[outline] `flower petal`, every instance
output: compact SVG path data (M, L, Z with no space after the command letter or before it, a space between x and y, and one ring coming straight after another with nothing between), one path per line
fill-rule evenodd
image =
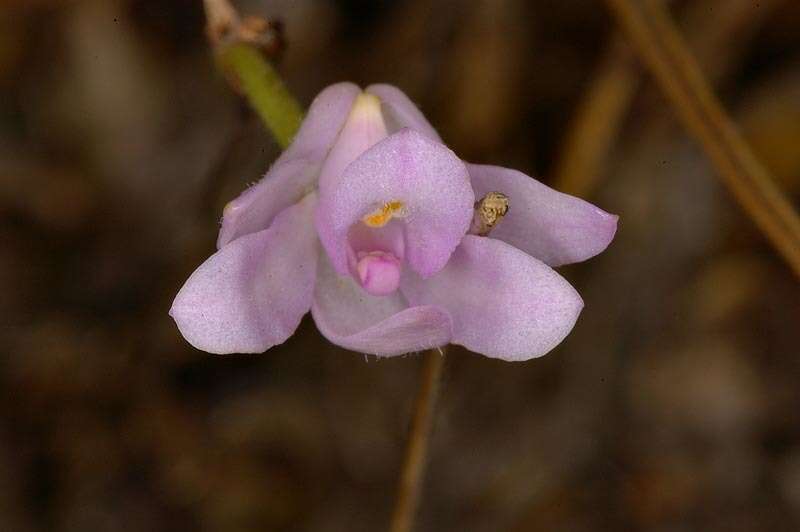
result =
M225 208L217 245L221 248L238 237L265 229L280 211L298 201L315 186L323 160L336 139L349 113L356 96L362 91L353 83L338 83L323 90L312 103L300 129L289 148L283 153L259 182L246 190L237 198L229 203Z
M375 84L367 87L366 91L379 97L382 101L387 121L394 132L405 127L413 129L435 141L442 142L440 136L406 94L396 87L388 84Z
M428 280L423 280L411 273L402 280L401 289L413 305L439 305L448 311L453 321L453 342L490 357L511 361L520 361L544 355L562 341L572 328L583 306L582 299L569 283L548 266L510 245L495 239L468 235L452 256L446 267Z
M369 148L386 138L388 134L379 98L373 95L361 92L356 98L353 103L350 111L337 139L325 160L320 171L319 184L320 191L324 192L339 183L343 177L343 170Z
M170 311L184 337L196 348L213 353L258 353L283 342L291 336L311 304L319 250L311 221L316 194L311 194L299 203L286 209L276 217L268 229L243 236L225 246L209 258L191 275L176 297Z
M476 198L480 198L492 191L502 192L509 197L509 209L506 215L491 232L491 237L507 242L551 266L583 261L600 253L611 243L616 231L618 218L581 199L557 191L518 171L494 166L467 164Z
M424 277L428 277L442 268L469 227L473 214L474 197L465 166L455 154L444 146L413 130L405 129L392 135L368 150L346 168L342 179L330 189L321 193L315 221L319 235L335 269L344 276L348 271L348 231L366 215L388 202L395 202L402 207L406 233L405 258L410 267Z
M381 356L392 356L446 345L450 340L451 322L447 312L435 306L419 306L409 308L403 297L398 293L381 297L371 296L358 286L350 276L338 276L325 256L320 258L319 271L312 309L312 315L321 333L333 343L351 350Z

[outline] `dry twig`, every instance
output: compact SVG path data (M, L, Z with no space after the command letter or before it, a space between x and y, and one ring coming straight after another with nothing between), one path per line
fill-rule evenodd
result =
M554 172L554 186L559 190L581 197L588 197L593 190L606 157L616 139L623 120L638 85L640 77L638 69L633 66L631 51L620 35L616 35L604 56L596 74L582 100L570 126Z
M404 462L399 481L397 498L391 522L390 532L411 532L420 497L433 420L433 416L444 363L444 350L436 348L425 352L420 385L414 406L414 412Z
M701 143L723 181L747 213L798 275L800 275L800 219L790 203L752 152L710 89L700 69L674 25L668 13L656 1L607 0L609 7L629 36L636 51L654 76L684 125Z

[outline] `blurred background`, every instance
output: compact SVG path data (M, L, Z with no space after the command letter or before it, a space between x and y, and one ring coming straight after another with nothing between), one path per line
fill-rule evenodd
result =
M603 2L578 0L241 0L239 11L282 19L288 46L278 65L304 105L327 84L343 80L395 83L413 97L454 150L467 160L515 167L622 216L617 239L601 257L560 270L583 294L587 305L571 336L548 357L514 365L451 349L447 362L418 527L422 531L795 531L800 527L800 288L794 275L741 212L614 27ZM275 143L215 69L205 37L200 0L4 0L0 10L0 531L374 531L387 527L421 360L414 356L380 361L342 350L323 341L309 318L285 345L258 356L212 356L189 347L166 314L173 297L190 272L213 251L222 206L260 176L279 153ZM793 0L696 0L670 2L673 14L712 83L760 157L796 204L800 203L800 3Z

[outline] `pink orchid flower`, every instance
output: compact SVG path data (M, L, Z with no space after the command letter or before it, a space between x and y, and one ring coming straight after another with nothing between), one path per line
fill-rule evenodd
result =
M375 84L364 91L349 82L330 86L316 97L296 138L261 180L225 207L217 251L193 273L177 295L170 312L184 337L196 348L213 353L260 353L289 339L309 309L320 332L333 343L355 351L382 356L392 356L453 343L487 356L516 362L543 355L560 343L573 327L584 303L578 294L552 267L585 260L603 251L615 236L617 218L582 200L558 192L515 170L465 163L449 150L413 103L396 87ZM469 233L477 201L492 191L508 197L508 212L487 237Z

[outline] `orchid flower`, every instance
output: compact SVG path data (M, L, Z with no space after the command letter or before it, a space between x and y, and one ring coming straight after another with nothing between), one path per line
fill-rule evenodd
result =
M295 139L262 179L225 207L216 252L191 275L176 297L170 312L184 337L196 348L213 353L257 353L287 341L309 309L320 332L330 341L351 350L381 356L392 356L455 343L487 356L512 361L525 360L545 354L559 344L571 330L584 304L579 294L552 267L587 259L606 249L615 234L618 218L578 198L558 192L515 170L466 163L449 150L418 109L397 87L376 84L363 91L349 82L330 86L316 97ZM476 200L496 194L508 200L508 211L488 233L474 230Z

